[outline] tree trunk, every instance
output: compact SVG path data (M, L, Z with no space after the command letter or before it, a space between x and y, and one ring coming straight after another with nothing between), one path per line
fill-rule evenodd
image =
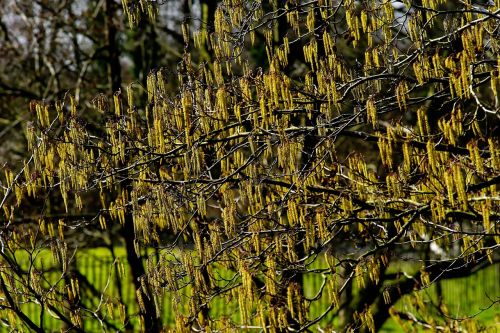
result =
M114 19L116 15L116 3L112 0L106 0L105 17L105 27L107 43L108 55L108 73L110 88L112 93L117 92L121 87L121 67L119 59L120 52L119 47L117 40L117 29L114 22Z
M147 281L145 281L146 290L142 287L141 280L145 278L146 274L143 262L140 254L136 253L134 244L136 240L134 231L133 218L131 212L127 212L124 225L121 231L121 233L125 241L128 264L130 268L134 285L136 292L137 303L140 309L139 313L143 320L144 324L144 331L150 333L160 332L161 328L161 319L157 318L154 297L152 294Z

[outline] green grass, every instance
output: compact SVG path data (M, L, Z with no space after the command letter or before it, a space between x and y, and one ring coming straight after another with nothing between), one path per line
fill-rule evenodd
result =
M476 320L478 325L482 327L488 327L495 330L499 328L500 319L497 314L500 313L500 305L497 303L492 305L492 301L500 299L500 285L498 281L500 267L496 265L487 268L469 277L444 280L440 282L442 291L442 303L445 304L448 311L448 319L446 320L436 313L435 307L439 305L438 289L436 284L433 284L428 288L417 292L422 297L425 308L421 310L412 303L410 294L404 297L394 306L400 311L408 311L423 316L430 314L432 318L438 325L447 326L455 318L457 322L467 323L467 321L472 322L472 319ZM407 331L408 327L402 328L392 319L386 322L382 329L383 332L396 332Z
M120 298L128 308L129 318L137 331L138 325L137 314L138 310L135 300L135 292L126 263L125 249L117 246L114 250L117 260L113 262L109 249L103 248L86 249L77 252L76 263L79 270L98 291L106 290L102 295L83 294L81 297L90 309L97 309L100 301L105 319L122 328L118 305ZM498 283L498 265L483 270L471 277L442 281L443 301L447 306L449 317L463 318L479 313L476 317L481 326L493 326L500 321L496 314L500 313L499 304L483 311L490 303L485 295L493 299L500 297L500 287ZM413 297L405 296L394 306L400 311L409 311L423 317L430 315L438 324L444 325L447 323L441 318L437 317L432 304L438 304L437 289L436 284L418 292L423 301L424 308L418 308L412 302ZM187 314L188 299L192 296L188 287L176 294L166 293L163 298L161 308L162 322L168 326L173 326L175 322L172 307L174 302ZM240 320L237 298L233 298L229 303L226 299L218 298L212 303L210 310L214 317L225 316L236 321ZM323 279L320 273L304 275L304 290L306 297L314 297L321 287ZM330 294L326 288L320 299L310 304L309 315L313 317L318 316L331 304ZM34 265L39 268L48 268L55 263L51 252L46 250L39 253ZM35 323L39 324L40 307L31 301L21 307ZM49 331L60 330L62 322L47 312L44 318L44 326ZM382 328L381 332L405 332L409 327L401 327L394 319L389 319ZM338 325L331 312L317 326L324 328ZM89 332L100 331L97 321L88 319L84 321L84 329ZM232 272L216 269L213 274L220 278L221 285L232 276ZM57 282L64 286L64 280L60 280L60 275L55 272L47 275L46 286ZM313 268L323 268L327 266L321 259L309 266ZM27 261L29 256L25 253L15 254L19 262ZM152 250L149 256L154 264L156 260ZM117 285L117 276L121 282L121 290ZM398 266L389 269L402 269ZM411 267L407 266L409 272Z
M500 299L500 285L499 281L500 271L500 265L495 265L484 269L469 277L451 279L440 281L442 292L442 303L447 306L449 319L442 318L435 308L439 303L438 298L437 285L433 284L428 288L416 292L422 299L423 309L415 307L412 303L413 297L409 295L404 296L396 303L395 308L399 311L415 313L418 319L428 316L439 325L446 326L454 317L459 322L471 322L472 317L476 320L479 326L500 329L500 303L492 305L492 301ZM313 297L320 288L322 280L320 274L306 274L304 281L306 297ZM326 293L310 307L310 316L314 318L327 308L331 301ZM389 318L381 328L381 332L407 332L410 327L401 327L394 319ZM395 272L403 270L407 272L413 272L418 269L410 263L402 262L394 264L388 268L388 272ZM333 325L339 330L337 320L328 314L318 325L323 328ZM327 267L323 260L311 264L310 269ZM352 293L356 294L356 284L354 284Z

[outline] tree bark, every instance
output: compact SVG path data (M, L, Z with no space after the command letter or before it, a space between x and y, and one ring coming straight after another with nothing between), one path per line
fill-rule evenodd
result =
M135 237L133 219L131 212L127 212L124 225L121 232L125 242L128 264L130 268L134 285L136 292L137 304L143 304L143 306L139 306L140 309L139 313L143 320L144 324L144 331L150 333L161 332L161 319L156 317L156 308L154 302L154 296L151 292L147 280L144 284L148 290L146 290L142 287L141 280L145 278L146 274L143 262L141 256L136 253L134 243L136 241ZM142 302L138 300L140 296Z
M108 74L111 93L117 92L121 87L121 67L119 59L120 53L119 47L117 39L117 28L114 22L116 14L116 3L112 0L106 0L105 7L105 20L106 34L108 54Z

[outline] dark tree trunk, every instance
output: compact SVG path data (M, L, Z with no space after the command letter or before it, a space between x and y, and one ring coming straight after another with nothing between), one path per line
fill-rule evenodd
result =
M139 313L144 322L144 328L145 332L152 333L161 332L161 322L160 318L157 318L154 297L148 287L149 285L147 281L143 284L146 286L147 290L142 287L141 280L145 278L146 274L143 262L140 254L137 254L135 248L134 243L136 240L134 230L132 213L128 212L125 216L125 222L121 231L123 237L125 242L128 264L130 268L134 286L136 290L136 296L138 305L142 303ZM139 296L142 300L142 302L139 301Z
M145 278L146 274L142 258L139 253L136 253L136 248L134 244L136 240L134 229L133 216L129 207L126 207L125 220L120 232L124 240L126 249L128 264L130 268L134 286L136 290L136 299L140 309L138 314L143 318L145 332L152 333L160 332L161 328L161 320L157 318L154 300L154 296L149 288L148 282L141 283L141 279ZM112 94L118 92L121 87L121 77L120 50L117 38L117 29L114 22L117 12L117 5L114 0L106 0L105 18L107 45L109 55L108 70L109 83ZM126 180L121 183L122 188L129 190L130 182ZM146 285L146 291L142 286ZM125 161L124 165L128 164Z
M116 92L120 89L121 85L121 67L119 59L120 53L119 47L117 39L117 28L114 22L116 14L116 3L112 0L106 0L105 17L106 37L107 41L108 57L108 73L110 88L112 93Z

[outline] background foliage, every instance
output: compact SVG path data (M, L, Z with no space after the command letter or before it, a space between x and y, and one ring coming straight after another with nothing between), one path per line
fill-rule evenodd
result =
M499 111L498 32L500 4L435 1L237 1L163 2L106 0L82 2L10 1L1 9L2 53L12 55L1 59L0 97L4 106L3 153L0 304L6 326L43 332L53 317L68 330L83 331L90 320L103 330L188 331L238 331L245 328L272 332L321 330L378 331L390 316L404 327L408 323L434 330L487 329L473 318L458 318L447 308L440 281L472 275L499 262ZM114 265L104 285L77 261L92 248L106 248ZM487 291L483 308L498 306L498 296ZM436 287L432 298L424 298L420 291ZM134 300L123 291L132 283ZM27 304L36 304L37 310L28 312ZM171 316L164 313L163 306L171 307ZM51 265L40 258L53 257Z

